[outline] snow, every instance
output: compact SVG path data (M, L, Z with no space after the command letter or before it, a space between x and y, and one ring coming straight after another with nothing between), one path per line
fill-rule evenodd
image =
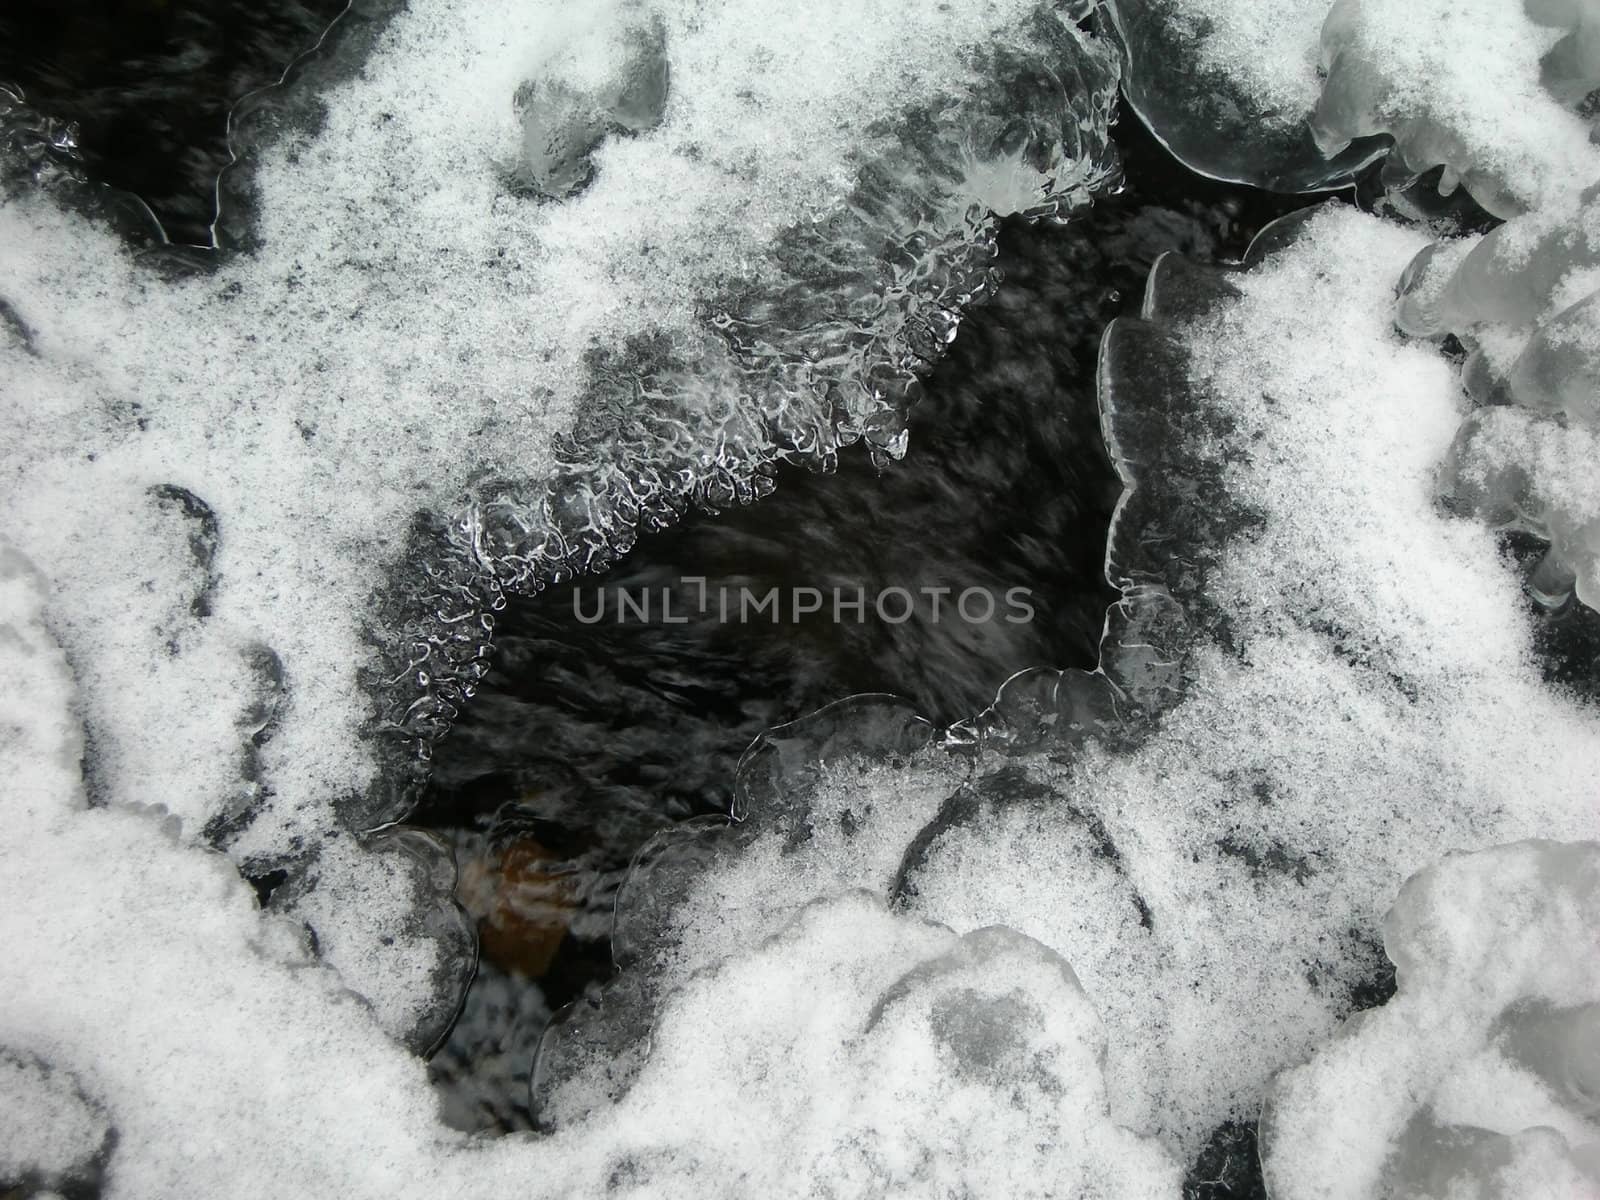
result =
M1268 1100L1263 1132L1266 1172L1275 1197L1359 1197L1405 1180L1408 1195L1459 1195L1466 1179L1478 1176L1483 1189L1468 1194L1496 1196L1580 1196L1600 1188L1600 1126L1593 1121L1592 1065L1595 1006L1600 997L1599 845L1527 842L1450 858L1409 881L1385 922L1385 945L1399 968L1399 994L1279 1081ZM1537 1054L1541 1032L1553 1033L1567 1047L1582 1047L1589 1060L1563 1072L1570 1049Z
M1444 166L1438 186L1443 195L1463 185L1484 209L1503 217L1559 204L1569 205L1600 173L1600 154L1578 109L1600 78L1593 23L1587 4L1520 4L1510 0L1297 0L1113 0L1110 8L1129 45L1136 108L1180 157L1203 172L1293 189L1337 185L1372 158L1361 139L1392 138L1394 166L1411 177ZM1308 129L1326 162L1320 163L1304 134Z
M1437 508L1434 479L1465 408L1456 373L1434 347L1393 329L1393 281L1425 242L1421 235L1335 205L1269 233L1248 271L1223 276L1163 259L1152 276L1146 321L1110 329L1100 376L1134 489L1156 499L1125 506L1112 542L1110 574L1140 588L1151 573L1170 579L1193 620L1180 697L1151 729L1128 707L1095 731L1012 756L994 741L964 781L928 779L929 762L880 743L885 712L871 705L812 719L827 730L856 728L854 768L840 769L835 735L796 739L771 791L752 792L746 822L731 834L693 834L692 849L654 861L623 890L618 919L627 970L597 1013L554 1035L554 1115L595 1110L646 1071L661 1029L658 1006L707 961L739 962L743 945L799 899L858 887L961 932L1005 925L1035 939L1071 965L1106 1028L1109 1114L1119 1126L1160 1137L1187 1158L1223 1120L1250 1120L1273 1078L1330 1038L1379 969L1378 925L1405 880L1453 851L1541 836L1583 840L1599 833L1600 714L1547 688L1532 657L1527 606L1490 530ZM1202 508L1218 544L1173 543L1171 503ZM1160 382L1122 371L1151 362L1149 344L1169 346L1181 373ZM1084 694L1048 691L1064 713ZM1159 465L1139 456L1164 446Z

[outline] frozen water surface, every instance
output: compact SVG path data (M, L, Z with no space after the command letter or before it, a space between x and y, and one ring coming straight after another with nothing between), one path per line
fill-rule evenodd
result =
M1107 132L1119 57L1088 10L1012 0L946 6L417 2L391 20L366 65L326 92L320 125L291 124L254 152L252 247L193 271L100 220L60 130L6 94L0 246L0 385L7 404L0 626L9 686L1 696L0 1089L8 1106L0 1173L26 1187L97 1186L112 1195L927 1195L1172 1196L1214 1129L1251 1123L1266 1097L1265 1174L1273 1196L1580 1195L1597 1181L1593 1041L1600 714L1543 678L1521 581L1489 524L1550 541L1532 589L1551 606L1593 599L1593 259L1589 236L1591 19L1582 5L1420 4L1114 6L1135 106L1177 153L1214 174L1300 188L1345 175L1392 140L1388 185L1432 171L1508 224L1474 244L1334 205L1269 227L1237 270L1162 258L1139 317L1109 327L1099 361L1103 430L1125 488L1106 552L1111 608L1096 670L1026 670L970 719L939 729L895 697L858 697L762 735L738 767L734 816L663 833L620 885L613 934L617 979L551 1028L532 1085L550 1133L474 1141L442 1124L419 1057L448 1029L477 950L443 846L391 824L410 804L406 767L473 697L499 597L604 565L693 502L711 510L761 497L780 458L826 465L857 441L879 462L900 457L918 376L955 335L963 308L988 293L997 219L1067 217L1115 174ZM1393 1000L1347 1022L1385 978L1385 951L1398 971ZM277 878L265 908L240 871Z

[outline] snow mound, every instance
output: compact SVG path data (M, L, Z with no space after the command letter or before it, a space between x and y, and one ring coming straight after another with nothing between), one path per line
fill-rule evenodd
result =
M1600 931L1600 844L1531 841L1448 858L1407 881L1384 923L1385 948L1397 967L1398 993L1391 1001L1352 1020L1308 1062L1285 1073L1272 1088L1262 1123L1263 1163L1274 1200L1391 1196L1511 1198L1593 1195L1600 1187Z

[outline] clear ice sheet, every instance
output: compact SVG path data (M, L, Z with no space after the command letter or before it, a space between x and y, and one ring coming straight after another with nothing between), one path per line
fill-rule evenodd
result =
M1372 0L1339 0L1329 11L1321 32L1321 60L1325 75L1312 126L1318 144L1327 154L1339 154L1354 140L1384 134L1394 141L1396 163L1413 177L1442 166L1441 192L1462 185L1485 210L1502 218L1572 199L1600 173L1600 153L1590 140L1590 123L1578 112L1586 95L1600 79L1600 59L1580 62L1570 51L1581 45L1589 49L1593 34L1578 36L1588 21L1587 4L1533 1L1520 4L1489 0L1395 4Z

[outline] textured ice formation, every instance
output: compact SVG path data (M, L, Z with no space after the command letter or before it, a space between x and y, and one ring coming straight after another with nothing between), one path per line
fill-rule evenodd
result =
M1203 173L1288 191L1338 185L1393 146L1383 180L1400 190L1425 173L1443 168L1434 185L1446 195L1463 185L1481 207L1501 217L1572 199L1600 174L1600 152L1593 146L1583 104L1600 80L1600 53L1592 7L1581 0L1424 0L1418 4L1383 0L1305 0L1113 0L1109 7L1127 53L1125 92L1137 111L1179 158Z
M1271 1090L1262 1124L1264 1168L1273 1199L1393 1197L1582 1197L1600 1192L1600 912L1600 844L1530 841L1448 859L1408 880L1384 923L1385 949L1397 968L1398 994L1384 1006L1355 1017L1306 1064L1284 1073Z
M1126 53L1124 93L1132 107L1182 162L1203 174L1280 190L1297 191L1337 185L1384 152L1381 144L1363 141L1328 158L1312 138L1307 121L1319 98L1318 37L1328 9L1327 0L1267 0L1250 4L1227 0L1110 0L1107 6Z
M1464 419L1441 471L1440 490L1445 502L1497 526L1537 534L1551 545L1529 584L1534 596L1554 607L1574 596L1593 607L1600 606L1600 478L1595 469L1600 436L1600 303L1600 203L1588 192L1575 214L1556 207L1513 219L1481 238L1437 243L1424 249L1404 272L1396 320L1405 332L1434 338L1453 333L1469 352L1462 373L1469 396L1480 405Z
M784 453L818 462L853 438L895 455L911 377L984 287L992 211L1070 208L1101 175L1112 69L1103 46L1034 4L914 5L512 7L419 0L394 20L366 71L328 94L326 120L258 151L256 245L202 275L158 269L95 221L8 175L0 219L0 359L8 413L0 629L10 687L0 697L0 1060L44 1136L15 1151L21 1172L104 1170L114 1195L384 1196L807 1194L816 1175L834 1194L1175 1194L1176 1168L1221 1120L1251 1118L1272 1076L1309 1056L1383 977L1375 930L1401 881L1452 851L1532 837L1595 838L1600 715L1542 684L1515 580L1486 529L1435 507L1435 473L1464 415L1454 370L1435 347L1396 336L1390 287L1423 239L1348 210L1328 209L1265 234L1244 271L1225 275L1162 260L1143 317L1108 333L1100 375L1107 433L1127 488L1107 556L1117 586L1100 672L1025 671L981 715L941 733L886 698L852 703L761 742L741 769L739 825L679 832L640 860L618 906L619 983L554 1033L535 1086L552 1135L482 1144L443 1126L415 1055L456 1002L464 946L435 852L381 826L405 801L385 789L358 695L389 660L361 639L412 620L394 693L424 697L396 728L424 739L471 690L495 590L601 562L679 502L729 503L758 492L761 462ZM1507 1052L1537 1065L1588 1036L1585 1016L1556 1008L1507 1023ZM1464 1164L1532 1158L1554 1144L1540 1133L1458 1147ZM1469 1071L1441 1119L1498 1131L1472 1101ZM285 874L264 912L238 866ZM534 98L560 93L564 123L530 131Z
M1489 531L1436 510L1433 475L1461 417L1455 373L1442 354L1392 329L1392 283L1423 237L1344 208L1326 208L1270 227L1237 273L1198 268L1168 256L1152 272L1142 320L1116 322L1105 337L1100 373L1106 432L1128 487L1111 533L1107 574L1126 594L1109 616L1100 673L1029 671L1008 682L993 708L939 737L972 774L908 795L933 758L845 772L801 765L826 755L810 750L746 795L745 824L731 831L680 835L682 850L644 858L621 895L616 938L624 972L598 1008L581 1008L551 1035L536 1096L555 1120L596 1119L608 1098L640 1087L661 1021L692 971L711 961L737 962L772 917L843 887L885 887L895 907L963 933L1003 924L1068 961L1106 1026L1109 1118L1191 1156L1222 1121L1251 1121L1273 1075L1309 1055L1385 978L1377 925L1403 880L1453 850L1546 834L1582 839L1600 830L1591 783L1600 767L1600 716L1547 690L1533 661L1520 592ZM828 738L868 738L888 709L879 701L831 714ZM1540 788L1526 786L1528 762L1541 763Z
M839 3L777 13L757 3L569 6L422 0L391 19L367 63L322 94L316 120L290 120L251 148L253 223L248 251L222 255L204 271L114 232L105 195L74 181L70 137L7 94L0 117L0 385L10 417L0 492L8 537L49 581L48 619L77 680L89 801L169 816L183 846L220 848L253 875L287 874L274 908L293 914L390 1031L421 1048L450 1020L471 957L447 898L450 874L371 832L404 815L410 796L400 762L442 730L484 669L493 609L502 591L602 564L691 501L714 507L762 494L776 456L825 467L852 440L896 457L917 374L952 337L963 307L991 289L992 236L1000 213L1064 216L1115 172L1105 133L1117 77L1113 51L1073 21L1090 13L1026 0L937 7Z
M939 839L917 877L913 910L961 929L998 920L1044 940L1071 962L1108 1023L1114 1115L1128 1125L1165 1131L1187 1145L1230 1112L1249 1117L1273 1059L1291 1060L1335 1021L1378 970L1370 931L1400 880L1452 848L1539 834L1593 835L1594 716L1546 694L1533 667L1516 590L1488 536L1433 511L1433 471L1460 418L1454 378L1443 358L1397 337L1388 324L1390 281L1419 239L1349 210L1328 209L1269 228L1253 247L1248 271L1227 276L1164 258L1150 277L1144 321L1113 324L1101 354L1102 402L1113 447L1132 482L1113 527L1107 562L1114 583L1166 587L1194 626L1180 700L1135 753L1077 752L1064 765L1026 760L1029 783L1060 799L993 799L992 814ZM1530 798L1516 768L1519 744L1551 766L1550 787ZM982 881L1041 871L1048 883L986 888Z

